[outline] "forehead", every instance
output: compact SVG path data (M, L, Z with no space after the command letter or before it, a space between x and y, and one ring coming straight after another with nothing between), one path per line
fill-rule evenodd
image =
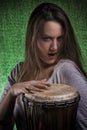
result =
M40 33L41 31L41 34L53 35L57 34L55 35L61 35L63 33L63 29L60 23L53 21L49 21L45 22L41 28Z

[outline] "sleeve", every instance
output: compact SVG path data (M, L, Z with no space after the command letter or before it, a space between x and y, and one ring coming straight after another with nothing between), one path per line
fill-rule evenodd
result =
M74 64L70 63L66 63L61 67L60 71L63 76L64 82L65 83L68 85L69 85L76 88L80 95L80 99L77 112L77 123L79 126L80 129L81 127L81 130L87 130L87 81L86 79L80 71L78 67Z
M21 62L16 65L15 66L11 71L7 79L4 89L1 99L2 100L9 90L12 85L16 83L17 79L17 76L20 71L20 68L22 64L22 62Z
M12 85L16 83L17 75L19 73L20 69L20 67L22 63L21 62L17 64L12 70L9 76L8 77L4 90L4 91L0 100L0 103L6 95ZM8 124L1 125L0 123L0 130L13 130L14 122L14 120Z

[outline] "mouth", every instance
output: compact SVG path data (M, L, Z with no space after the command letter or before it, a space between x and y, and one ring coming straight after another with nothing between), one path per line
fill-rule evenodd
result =
M57 54L57 52L53 53L48 53L48 56L51 58L56 58Z
M48 53L48 56L53 56L57 55L57 52L51 53L52 52Z

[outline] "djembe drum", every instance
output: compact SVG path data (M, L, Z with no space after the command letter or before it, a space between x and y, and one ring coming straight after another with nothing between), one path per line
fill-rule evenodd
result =
M75 130L76 118L77 108L79 100L79 95L77 91L72 87L67 85L59 84L52 84L48 89L43 92L37 92L34 94L27 94L23 95L23 100L25 111L26 120L27 126L27 130Z

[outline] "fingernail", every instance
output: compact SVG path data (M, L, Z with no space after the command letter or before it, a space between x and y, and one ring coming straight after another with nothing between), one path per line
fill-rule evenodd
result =
M42 81L46 81L48 79L42 79Z

